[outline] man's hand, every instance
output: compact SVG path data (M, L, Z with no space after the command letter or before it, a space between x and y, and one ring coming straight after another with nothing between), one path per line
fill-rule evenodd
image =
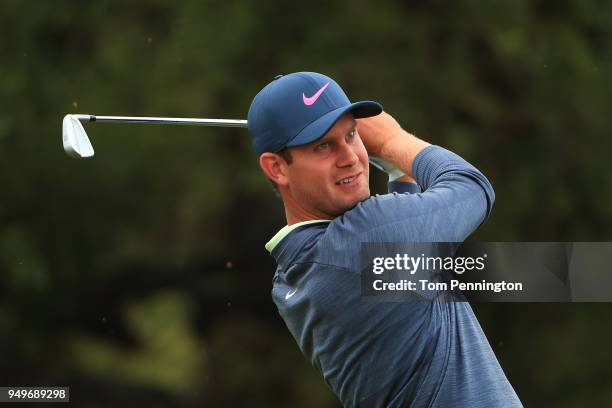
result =
M369 155L381 158L390 163L399 169L407 176L406 178L412 180L412 162L418 153L430 144L403 130L396 120L391 116L385 112L379 115L367 118L357 120L357 129L363 143Z
M380 157L380 153L384 145L390 140L395 137L400 137L405 132L394 118L386 112L382 112L381 114L363 119L357 119L357 129L360 136L369 155L373 156Z

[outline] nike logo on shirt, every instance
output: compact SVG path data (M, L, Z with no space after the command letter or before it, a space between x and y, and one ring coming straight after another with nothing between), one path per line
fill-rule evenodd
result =
M320 88L312 97L306 97L304 93L302 94L303 98L303 101L305 105L310 106L314 104L330 83L328 82Z

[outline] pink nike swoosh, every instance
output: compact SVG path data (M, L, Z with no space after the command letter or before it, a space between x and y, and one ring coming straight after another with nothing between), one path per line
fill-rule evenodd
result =
M304 93L302 94L303 98L303 101L305 105L310 106L314 104L330 83L328 81L324 86L319 89L312 97L306 97Z

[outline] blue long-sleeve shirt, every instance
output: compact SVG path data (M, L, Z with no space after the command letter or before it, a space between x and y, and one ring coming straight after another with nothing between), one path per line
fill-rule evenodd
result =
M487 218L494 201L494 191L484 175L456 154L437 146L430 146L418 154L413 163L413 175L418 184L395 182L390 184L393 193L371 197L332 221L310 221L284 227L266 246L279 265L273 280L272 296L280 314L303 353L322 374L324 379L345 406L387 407L521 407L521 403L501 368L469 304L438 299L428 302L381 303L364 301L361 297L360 244L364 242L462 242Z

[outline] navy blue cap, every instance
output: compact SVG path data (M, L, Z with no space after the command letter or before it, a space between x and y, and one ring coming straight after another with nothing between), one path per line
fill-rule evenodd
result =
M352 112L355 118L363 118L380 114L384 108L378 103L373 101L363 101L351 103L341 87L332 79L322 74L311 72L299 72L277 77L257 94L253 100L248 113L248 127L254 147L258 155L264 152L277 152L285 148L303 145L322 138L345 113Z

